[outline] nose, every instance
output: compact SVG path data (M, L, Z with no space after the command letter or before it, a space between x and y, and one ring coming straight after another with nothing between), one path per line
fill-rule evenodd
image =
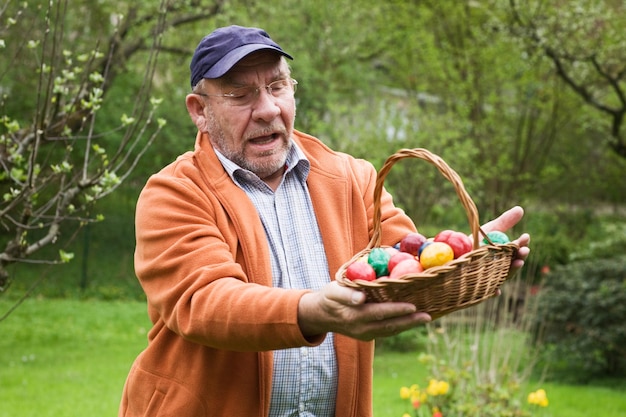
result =
M276 118L281 112L281 110L277 103L277 98L269 93L269 87L260 87L257 91L257 97L253 104L252 113L254 119L261 120L268 122Z

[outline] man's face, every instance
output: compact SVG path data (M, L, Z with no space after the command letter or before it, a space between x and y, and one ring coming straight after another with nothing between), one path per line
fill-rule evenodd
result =
M265 88L259 88L258 96L246 105L234 105L230 98L213 96L203 97L205 104L206 130L214 147L238 165L255 173L262 179L282 174L290 144L290 139L293 129L295 114L295 99L292 93L278 96L270 95ZM217 80L205 80L204 90L205 94L224 94L243 86L265 86L279 79L289 79L289 70L287 65L277 54L270 52L258 52L250 55L242 60L223 77Z

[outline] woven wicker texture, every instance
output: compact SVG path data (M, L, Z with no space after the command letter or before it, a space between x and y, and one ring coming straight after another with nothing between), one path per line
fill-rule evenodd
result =
M480 240L487 235L480 227L478 211L473 201L467 192L459 175L448 166L442 158L422 148L400 150L388 158L378 173L374 193L374 228L372 236L366 248L358 253L338 270L335 278L342 285L364 291L369 302L401 301L413 303L419 311L429 313L434 319L450 313L479 303L495 295L499 287L507 280L512 261L518 248L516 244L492 244L480 246ZM434 165L445 178L453 184L459 199L466 211L473 241L473 250L444 265L430 268L419 274L412 274L393 279L384 278L373 281L350 281L345 275L348 266L376 247L381 247L382 233L380 201L385 179L394 164L404 158L416 158Z

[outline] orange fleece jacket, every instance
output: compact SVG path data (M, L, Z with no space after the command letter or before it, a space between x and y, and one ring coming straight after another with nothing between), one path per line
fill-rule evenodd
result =
M119 415L126 417L209 417L264 417L269 413L272 373L272 350L320 344L325 334L312 341L303 338L297 322L297 305L305 291L273 288L269 252L264 230L255 208L244 192L235 185L220 164L205 134L198 133L194 151L186 153L149 179L137 202L135 267L137 276L147 296L148 310L153 326L149 333L147 348L136 358L125 384ZM329 264L329 281L342 264L368 245L373 228L373 191L377 172L370 163L331 150L316 138L296 131L293 137L311 162L308 185ZM339 371L336 417L367 417L372 415L373 342L363 342L336 334L335 343ZM390 195L382 193L382 244L393 245L416 226L401 210L394 207Z

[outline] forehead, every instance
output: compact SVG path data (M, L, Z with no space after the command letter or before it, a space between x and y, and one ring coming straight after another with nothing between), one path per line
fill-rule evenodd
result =
M241 60L223 77L223 81L237 81L249 77L268 76L273 77L281 75L288 75L289 71L287 63L282 59L280 54L268 51L257 51L245 57Z

